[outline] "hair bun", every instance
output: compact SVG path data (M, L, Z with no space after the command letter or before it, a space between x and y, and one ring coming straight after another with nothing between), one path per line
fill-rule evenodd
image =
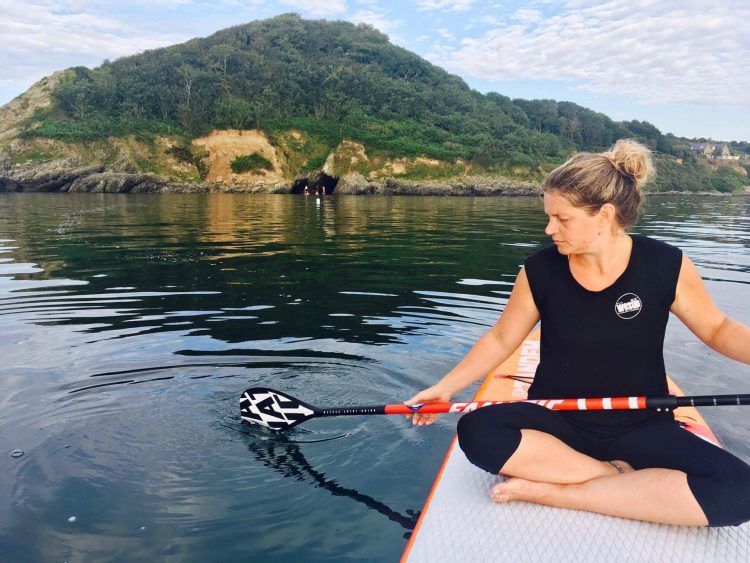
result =
M654 176L654 168L651 155L651 151L644 145L632 139L622 139L617 141L613 147L607 152L602 154L608 158L614 167L622 173L628 175L634 179L636 187L639 188Z

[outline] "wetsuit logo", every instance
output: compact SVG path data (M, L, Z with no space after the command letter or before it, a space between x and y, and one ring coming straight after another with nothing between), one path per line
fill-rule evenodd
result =
M631 319L637 316L640 312L642 308L642 303L640 298L636 295L632 293L626 293L618 299L615 305L615 311L620 318L625 319Z

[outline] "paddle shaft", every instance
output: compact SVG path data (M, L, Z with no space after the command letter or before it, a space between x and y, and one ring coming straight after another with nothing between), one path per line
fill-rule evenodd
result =
M338 408L323 408L316 411L316 416L335 416L381 414L413 414L418 412L428 414L451 413L463 413L472 411L484 406L522 402L537 404L552 410L577 411L596 410L641 410L645 409L670 410L680 407L743 405L750 405L750 393L739 395L689 396L680 397L674 396L592 398L539 400L483 401L464 403L426 403L418 408L402 404L393 404L377 406L358 406Z
M533 403L552 410L578 411L629 410L654 409L668 411L684 406L750 405L750 394L679 397L675 396L591 398L533 400L523 399L504 401L486 401L463 403L427 403L419 405L396 404L373 406L358 406L318 408L281 392L266 388L252 388L245 391L240 399L241 420L250 423L263 425L274 430L286 430L314 417L387 414L397 414L408 415L416 413L463 413L470 412L482 407L499 404L522 402Z

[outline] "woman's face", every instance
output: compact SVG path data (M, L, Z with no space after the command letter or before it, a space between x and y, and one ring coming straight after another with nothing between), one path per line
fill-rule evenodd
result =
M599 235L603 232L604 224L601 211L593 215L583 209L575 207L563 197L553 192L545 192L543 197L544 205L544 212L550 217L544 233L550 236L557 247L558 252L564 255L568 255L593 251Z

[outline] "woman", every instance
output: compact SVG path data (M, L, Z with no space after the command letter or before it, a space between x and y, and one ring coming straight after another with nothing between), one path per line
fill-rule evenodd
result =
M627 234L627 229L636 221L641 200L640 190L653 171L649 149L633 141L620 139L607 153L579 153L551 173L543 186L544 211L550 217L545 232L555 243L529 257L520 271L507 306L495 325L476 343L463 360L438 383L412 397L406 404L446 401L508 358L541 319L541 359L528 398L660 395L668 394L663 356L664 332L671 311L701 340L716 351L744 363L750 363L750 329L724 315L711 300L693 263L679 249L646 237ZM459 419L458 441L469 461L487 471L509 477L490 490L494 502L520 500L647 521L692 526L737 525L750 519L750 465L681 428L670 413L649 411L561 412L526 403L481 408ZM436 415L415 413L413 424L432 424Z

